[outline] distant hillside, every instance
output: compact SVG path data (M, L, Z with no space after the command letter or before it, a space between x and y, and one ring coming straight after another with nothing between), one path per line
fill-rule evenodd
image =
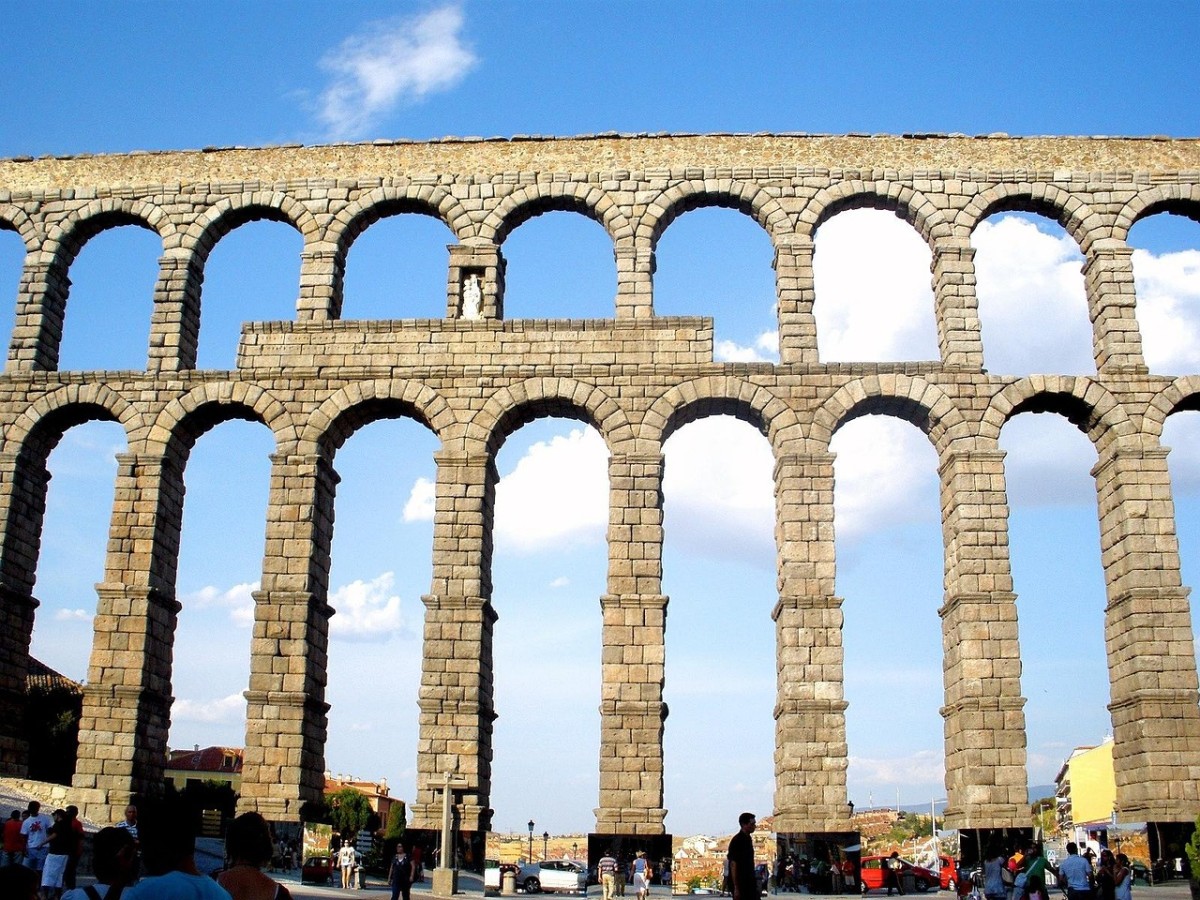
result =
M1028 789L1028 796L1031 804L1042 798L1054 797L1056 789L1054 783L1044 785L1031 785ZM931 804L927 801L923 803L904 804L899 808L903 812L921 814L928 816ZM940 802L937 805L938 816L940 817L945 804ZM875 809L893 809L893 806L880 806ZM869 812L865 808L862 812Z

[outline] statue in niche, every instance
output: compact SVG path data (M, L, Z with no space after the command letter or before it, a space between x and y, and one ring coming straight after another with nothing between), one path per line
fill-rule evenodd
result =
M472 273L465 278L462 290L462 318L469 320L478 320L482 318L481 306L482 300L482 293L480 280L478 274Z

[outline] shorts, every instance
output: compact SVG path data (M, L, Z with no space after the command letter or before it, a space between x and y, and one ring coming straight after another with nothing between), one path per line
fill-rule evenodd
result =
M63 884L63 878L69 857L65 854L49 854L46 858L42 872L41 887L61 888Z

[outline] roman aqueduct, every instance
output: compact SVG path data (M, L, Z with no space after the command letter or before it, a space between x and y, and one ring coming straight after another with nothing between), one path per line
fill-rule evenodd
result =
M1186 821L1200 811L1200 712L1188 593L1182 582L1162 432L1168 415L1200 407L1200 377L1150 374L1142 355L1128 231L1140 218L1166 210L1200 219L1200 141L1155 139L616 135L566 139L456 140L0 160L0 227L18 232L27 249L7 367L0 381L0 769L19 775L27 764L19 713L36 606L35 583L51 451L68 427L96 418L121 423L129 450L120 456L105 569L98 600L73 792L97 819L160 786L172 700L171 656L184 469L196 438L226 418L255 419L274 439L261 591L256 595L242 803L282 822L321 793L326 727L327 582L338 449L355 430L381 417L413 417L438 437L432 586L425 600L416 826L437 827L439 773L454 769L467 779L460 810L467 830L488 830L493 711L490 537L498 447L520 424L545 415L571 416L597 428L610 450L609 570L603 613L600 779L596 832L649 836L664 832L662 741L665 608L661 584L663 441L698 417L730 413L760 429L773 447L778 567L774 826L781 831L848 831L841 601L834 594L832 434L864 413L895 415L922 428L938 455L944 535L944 718L949 827L1001 827L1027 824L1025 731L1000 429L1012 415L1034 409L1063 415L1093 442L1107 604L1105 618L1118 805L1123 821ZM894 210L930 245L940 359L919 363L826 364L817 357L812 235L827 218L854 206ZM1041 212L1057 220L1080 246L1094 341L1094 375L1011 377L984 371L970 235L980 220L1002 209ZM712 320L654 315L655 242L677 215L703 205L737 208L760 225L774 244L780 363L714 363ZM63 371L58 365L73 259L102 230L133 223L157 233L163 244L144 371ZM611 237L618 282L611 319L504 319L504 238L529 217L564 208L596 219ZM233 228L256 218L291 223L305 242L294 320L246 323L232 372L196 368L205 264L212 247ZM352 242L377 219L406 211L435 216L452 229L445 318L355 322L340 318L344 264Z

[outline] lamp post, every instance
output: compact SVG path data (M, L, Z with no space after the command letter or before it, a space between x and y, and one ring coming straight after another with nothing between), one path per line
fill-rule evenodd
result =
M535 824L532 819L528 822L529 842L529 862L533 863L533 833Z
M543 860L548 860L548 843L549 835L548 831L544 831L543 836Z
M578 857L578 843L574 842L572 846L572 859L577 861Z

